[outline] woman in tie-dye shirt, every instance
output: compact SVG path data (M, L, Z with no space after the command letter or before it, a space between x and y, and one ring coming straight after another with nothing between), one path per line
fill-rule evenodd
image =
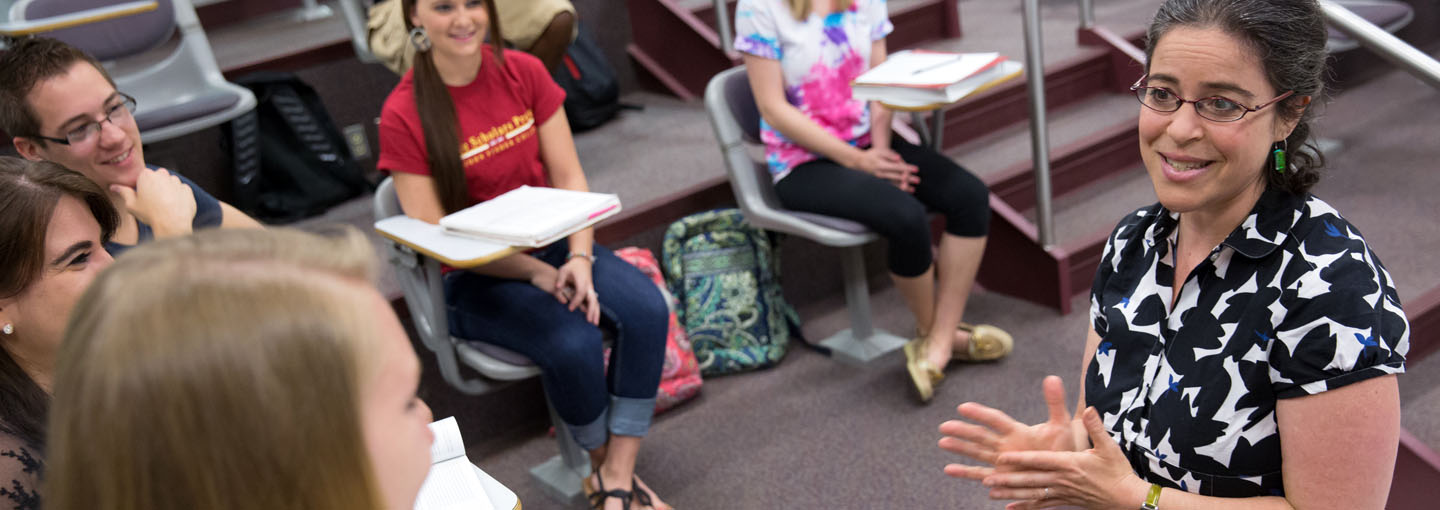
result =
M928 401L951 359L976 360L1000 358L1011 350L1011 336L992 326L969 326L960 321L984 248L989 222L988 191L978 178L937 152L891 136L889 109L852 98L852 80L886 58L885 36L892 31L884 0L739 0L736 13L737 49L742 52L761 117L761 137L778 196L786 208L848 219L865 225L889 241L888 269L915 317L919 336L905 347L908 373L920 399ZM945 214L946 225L937 256L933 253L927 212Z

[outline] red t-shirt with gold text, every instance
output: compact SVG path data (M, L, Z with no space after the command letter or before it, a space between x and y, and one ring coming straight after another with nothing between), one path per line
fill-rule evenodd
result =
M561 109L565 93L552 79L536 57L516 51L504 50L504 66L498 64L490 48L486 45L482 50L484 57L476 78L469 84L448 88L455 106L459 130L456 149L463 162L468 195L473 204L492 198L523 185L549 186L547 174L540 156L538 137L538 127ZM405 73L383 105L379 127L380 152L377 166L380 170L426 175L431 174L423 131L415 101L413 70Z

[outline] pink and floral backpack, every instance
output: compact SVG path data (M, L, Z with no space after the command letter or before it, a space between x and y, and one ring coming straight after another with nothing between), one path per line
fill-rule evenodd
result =
M665 297L670 307L669 322L664 364L660 384L657 392L656 413L665 411L697 395L702 384L698 362L684 328L680 325L674 310L676 302L673 296L668 292L663 276L656 259L650 250L636 247L628 247L614 251L618 257L633 265L653 280ZM608 347L604 359L609 360Z

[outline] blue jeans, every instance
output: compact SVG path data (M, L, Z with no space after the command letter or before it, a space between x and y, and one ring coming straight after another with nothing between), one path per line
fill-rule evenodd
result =
M581 310L570 311L552 295L525 281L490 277L463 271L452 272L445 282L451 332L454 336L495 344L530 358L541 369L544 388L555 409L581 447L591 451L604 445L610 434L643 437L649 430L663 364L668 326L668 307L662 294L651 279L604 247L596 245L592 277L601 308L601 326L616 332L608 377L604 365L601 329L587 322ZM562 240L531 254L556 268L563 264L569 248Z

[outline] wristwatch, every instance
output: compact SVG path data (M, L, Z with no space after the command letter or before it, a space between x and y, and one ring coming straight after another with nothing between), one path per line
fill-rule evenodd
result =
M1141 505L1140 510L1158 510L1158 502L1162 488L1159 484L1151 484L1149 491L1145 500Z

